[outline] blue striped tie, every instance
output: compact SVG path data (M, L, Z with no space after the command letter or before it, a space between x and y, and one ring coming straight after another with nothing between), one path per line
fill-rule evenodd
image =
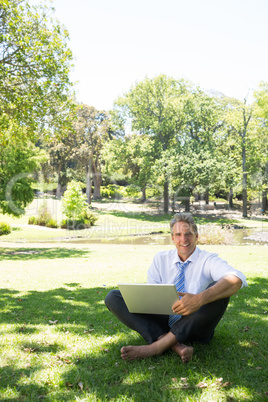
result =
M178 273L175 279L175 285L177 292L185 292L185 270L190 262L191 261L187 261L185 262L178 262L180 268ZM169 318L168 324L170 328L171 328L174 323L181 318L181 315L170 315Z

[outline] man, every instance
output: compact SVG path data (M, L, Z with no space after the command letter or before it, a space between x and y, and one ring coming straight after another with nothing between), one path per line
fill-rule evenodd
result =
M147 283L175 283L180 298L172 307L174 315L170 316L153 314L134 314L129 312L119 290L113 290L108 293L105 300L106 305L119 320L129 327L141 334L148 344L140 346L126 346L121 348L121 357L125 360L132 360L161 354L171 348L185 363L191 360L194 350L192 346L184 344L194 342L208 343L212 339L215 328L226 310L230 297L242 287L247 285L245 276L214 254L201 250L196 246L198 238L197 227L191 214L187 213L175 214L170 224L172 239L176 249L159 252L155 257L148 271Z

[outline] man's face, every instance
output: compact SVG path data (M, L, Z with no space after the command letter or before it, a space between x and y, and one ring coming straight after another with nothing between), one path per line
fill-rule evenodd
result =
M173 227L172 239L175 246L177 250L178 254L182 261L185 261L194 251L196 247L198 236L198 234L195 234L192 228L188 223L184 222L176 222Z

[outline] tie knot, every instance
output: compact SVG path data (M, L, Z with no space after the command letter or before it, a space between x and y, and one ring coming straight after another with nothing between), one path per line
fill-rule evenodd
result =
M184 262L179 262L179 267L183 270L185 270L189 264L190 262L191 261L188 261Z

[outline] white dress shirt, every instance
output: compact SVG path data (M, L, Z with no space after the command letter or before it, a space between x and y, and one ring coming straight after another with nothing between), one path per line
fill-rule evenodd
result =
M205 251L196 247L195 251L190 256L187 261L191 261L185 271L185 292L196 294L206 289L210 283L218 280L227 275L232 274L241 279L242 283L241 288L247 285L246 278L244 274L231 266L225 261L218 257L218 254ZM177 262L181 261L179 257L176 249L165 251L161 251L156 254L147 274L147 283L166 284L175 283L175 279L179 269Z

